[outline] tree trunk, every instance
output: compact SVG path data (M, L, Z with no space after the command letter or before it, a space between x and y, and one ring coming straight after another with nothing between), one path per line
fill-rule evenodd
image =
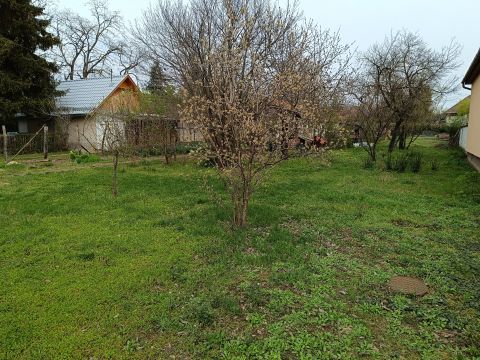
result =
M399 149L404 150L406 149L406 135L404 131L401 131L399 137Z
M177 134L175 130L174 132L174 139L173 158L175 162L177 158Z
M372 160L372 161L376 162L376 147L374 146L369 149L370 156Z
M235 197L234 202L234 225L238 228L244 228L247 224L247 218L249 198L249 194L248 190L244 189L240 194L234 194Z
M395 126L391 133L391 138L388 149L388 152L391 153L393 152L396 146L399 134L400 126L400 122L396 122Z
M167 166L170 162L169 148L170 144L170 132L168 128L165 129L164 148L164 154Z
M115 149L114 154L113 170L112 189L112 193L113 197L117 197L118 193L117 176L118 171L119 151Z
M280 143L281 149L282 159L286 160L289 158L289 154L288 139L286 135L284 134L283 133L281 144Z
M281 149L282 159L286 160L287 159L289 158L288 135L287 131L284 125L282 127L282 134Z

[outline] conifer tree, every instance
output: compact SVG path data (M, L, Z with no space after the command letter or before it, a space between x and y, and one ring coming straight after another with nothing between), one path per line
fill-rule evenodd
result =
M48 112L53 105L53 101L57 93L55 89L55 83L52 75L57 69L55 64L46 60L40 53L49 49L54 45L58 43L58 39L47 31L49 20L44 17L44 9L33 4L31 0L0 0L0 117L5 123L12 119L18 113L33 116Z
M155 60L150 69L150 76L149 81L146 88L151 92L162 93L165 89L166 91L167 84L163 71L158 60Z

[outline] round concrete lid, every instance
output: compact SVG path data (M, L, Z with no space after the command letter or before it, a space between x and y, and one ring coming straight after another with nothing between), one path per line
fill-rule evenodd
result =
M418 296L422 296L428 293L428 289L424 282L420 279L411 277L403 276L395 276L390 279L388 286L393 290L400 293L414 295Z

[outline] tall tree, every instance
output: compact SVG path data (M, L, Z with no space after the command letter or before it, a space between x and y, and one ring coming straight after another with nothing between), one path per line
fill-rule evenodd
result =
M0 116L7 120L13 118L15 114L20 113L31 115L47 112L53 105L53 101L56 94L54 81L52 75L57 69L55 64L47 60L38 53L46 51L58 43L58 39L47 31L49 21L44 17L43 8L35 5L29 0L0 0Z

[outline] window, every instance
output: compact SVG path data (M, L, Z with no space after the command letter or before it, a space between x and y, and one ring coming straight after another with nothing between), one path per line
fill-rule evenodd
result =
M18 120L18 132L21 133L28 133L28 122L25 120Z

